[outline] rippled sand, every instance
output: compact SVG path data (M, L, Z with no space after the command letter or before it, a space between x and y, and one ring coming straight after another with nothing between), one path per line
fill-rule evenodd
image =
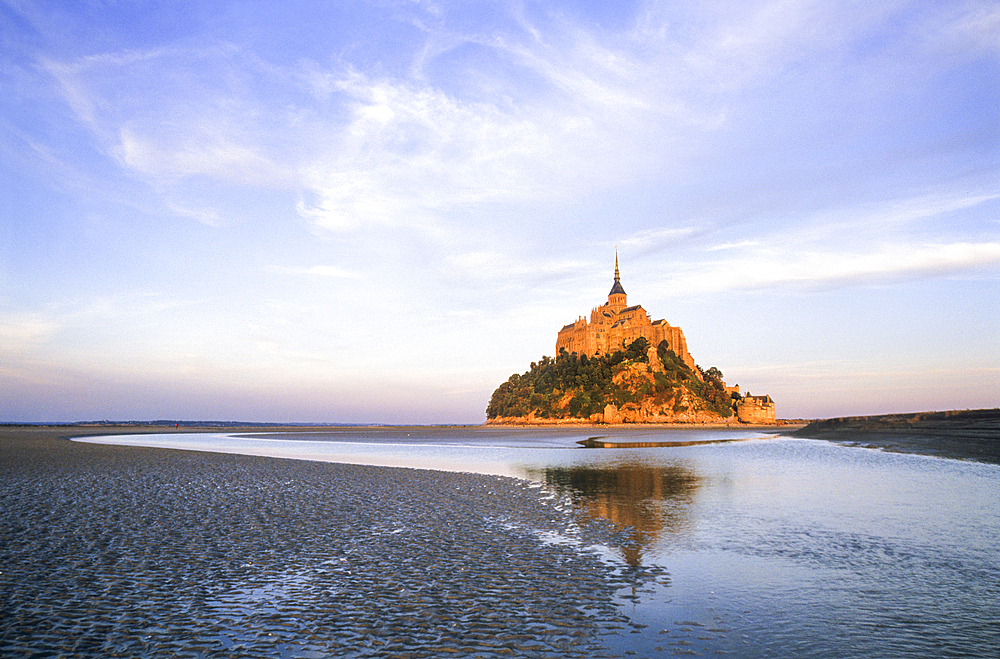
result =
M357 657L610 657L607 635L628 635L628 622L612 602L624 576L577 544L545 541L545 533L592 543L601 529L577 529L570 515L543 491L512 478L297 461L232 455L73 443L55 438L67 431L4 428L0 438L0 656Z

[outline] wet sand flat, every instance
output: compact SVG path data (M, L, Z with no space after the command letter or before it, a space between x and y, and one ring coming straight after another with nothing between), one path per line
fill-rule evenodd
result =
M1000 408L976 410L966 410L833 418L814 422L788 435L826 440L831 442L906 453L913 453L996 464L1000 464Z
M528 482L499 477L68 442L62 437L114 432L108 429L0 427L0 656L357 657L591 657L611 656L605 636L627 634L628 622L612 602L621 577L597 556L568 544L543 542L542 532L588 540L569 515Z

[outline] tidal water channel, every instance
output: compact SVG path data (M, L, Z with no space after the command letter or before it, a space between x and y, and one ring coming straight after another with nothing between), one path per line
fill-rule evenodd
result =
M616 540L603 549L607 559L627 569L650 570L658 576L618 591L617 604L632 623L628 631L610 639L611 651L627 656L722 655L745 657L1000 657L1000 476L1000 466L848 447L756 431L647 429L609 430L463 427L347 428L335 431L286 433L137 435L87 439L83 441L510 476L535 482L583 523L599 521L612 526ZM575 442L597 434L610 435L622 441L735 441L705 445L626 449L582 449Z

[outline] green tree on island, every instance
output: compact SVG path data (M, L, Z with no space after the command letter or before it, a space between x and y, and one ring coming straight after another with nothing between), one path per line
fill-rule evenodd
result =
M649 364L649 342L641 337L611 354L590 356L567 353L564 348L554 359L545 355L537 362L532 362L529 371L522 374L514 374L494 391L486 411L488 419L527 417L532 414L539 419L586 419L595 414L603 413L606 405L613 404L618 408L647 401L662 407L673 405L674 412L681 411L682 391L686 391L707 410L725 418L732 415L731 401L724 389L721 370L712 367L700 375L691 370L663 340L655 351L661 364L655 368ZM645 371L639 366L639 371L648 374L641 383L623 386L624 378L615 381L615 376L646 363Z

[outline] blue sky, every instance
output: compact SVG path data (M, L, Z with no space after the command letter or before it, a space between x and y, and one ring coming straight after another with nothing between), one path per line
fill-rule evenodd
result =
M553 350L558 329L607 299L617 246L628 301L683 329L696 362L721 369L729 383L775 398L780 418L995 407L1000 397L1000 4L974 1L578 2L44 2L0 0L0 421L181 418L319 422L479 423L494 387Z

